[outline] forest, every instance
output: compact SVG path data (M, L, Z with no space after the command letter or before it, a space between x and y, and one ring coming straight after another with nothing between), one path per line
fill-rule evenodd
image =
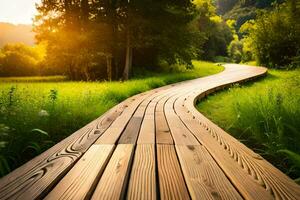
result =
M251 0L239 1L235 0L217 1L206 0L158 1L147 0L139 1L123 1L119 0L109 1L68 0L63 1L45 0L37 6L38 14L34 20L34 29L37 45L29 46L22 44L8 44L1 48L0 55L0 76L56 75L64 75L73 80L128 80L135 70L154 70L158 71L164 68L171 68L175 65L183 65L191 69L193 59L198 59L217 62L233 62L238 63L256 60L258 64L273 68L293 68L299 66L300 54L300 17L299 0L276 1L270 0L261 1Z

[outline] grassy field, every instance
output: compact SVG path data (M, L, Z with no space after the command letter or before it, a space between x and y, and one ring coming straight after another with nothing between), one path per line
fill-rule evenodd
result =
M267 77L260 79L260 81L249 83L242 85L237 84L230 88L212 95L199 103L198 108L202 113L228 132L264 157L291 177L299 181L300 173L300 80L300 69L290 71L269 70ZM223 105L226 101L226 106Z
M69 81L61 82L66 78L62 77L42 77L20 78L0 78L0 175L2 176L53 145L83 126L123 100L135 94L161 86L180 81L210 75L222 71L223 67L217 66L211 63L196 61L194 63L195 68L191 70L178 69L168 73L156 73L152 72L147 76L139 74L135 79L124 82L71 82Z
M36 76L32 77L0 77L0 83L5 83L5 82L9 83L16 82L27 82L25 83L32 82L58 82L67 81L67 77L63 76Z

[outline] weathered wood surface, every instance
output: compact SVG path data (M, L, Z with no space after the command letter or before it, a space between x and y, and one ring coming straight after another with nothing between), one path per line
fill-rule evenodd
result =
M196 101L213 92L223 88L233 83L246 81L263 75L268 72L265 68L236 65L226 65L224 71L216 75L178 83L163 87L134 96L119 104L97 119L45 152L14 171L0 180L0 199L19 199L24 200L31 199L120 199L124 198L131 199L251 199L255 200L278 199L300 199L300 187L284 174L258 155L210 121L195 109L194 105Z

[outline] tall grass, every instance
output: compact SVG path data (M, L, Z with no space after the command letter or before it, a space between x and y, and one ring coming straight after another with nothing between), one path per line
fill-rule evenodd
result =
M250 83L243 86L237 85L224 91L208 97L205 101L201 101L198 105L199 110L205 115L246 144L293 178L300 178L300 97L300 70L299 70L288 71L270 70L268 76L258 82Z
M44 77L29 78L27 83L25 78L12 78L11 81L0 79L0 175L2 176L45 150L96 118L115 105L129 97L142 92L171 83L212 74L222 71L223 68L211 63L196 61L194 63L195 68L191 70L178 69L171 72L141 74L136 78L132 80L124 82L62 82L55 79Z
M67 79L67 77L63 76L34 76L30 77L0 77L0 81L1 83L6 82L53 82L66 81Z

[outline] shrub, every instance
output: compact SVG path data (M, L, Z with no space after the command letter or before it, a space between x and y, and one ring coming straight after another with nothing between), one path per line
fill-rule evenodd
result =
M261 13L255 23L255 25L250 32L250 36L256 57L259 64L265 65L274 68L281 68L286 67L293 63L293 60L300 56L300 9L296 6L299 6L299 0L290 0L280 6L276 6L274 10L270 12L265 11Z
M228 49L228 53L229 57L233 60L232 61L236 63L240 63L242 61L242 57L243 45L241 41L237 39L234 40L229 44Z
M45 52L44 51L42 47L43 46L39 46L31 47L21 43L16 43L18 44L8 44L3 47L0 51L0 76L22 76L35 75L39 74L39 65L42 60L43 60Z

